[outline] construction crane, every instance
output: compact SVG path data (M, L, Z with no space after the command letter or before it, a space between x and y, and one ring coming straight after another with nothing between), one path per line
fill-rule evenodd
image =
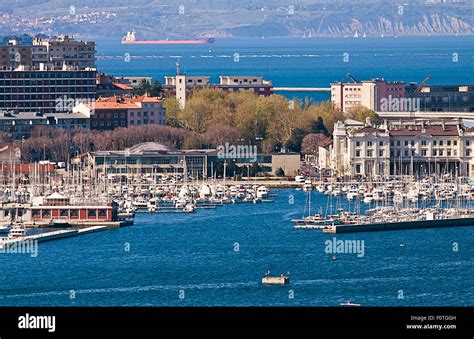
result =
M355 83L359 83L359 81L351 74L353 73L348 73L345 75Z
M420 84L415 90L414 93L420 93L427 81L431 79L431 76L429 75L427 75Z

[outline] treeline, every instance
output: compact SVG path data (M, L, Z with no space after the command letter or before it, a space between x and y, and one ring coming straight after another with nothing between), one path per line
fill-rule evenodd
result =
M283 149L300 153L304 136L312 134L321 134L327 138L331 136L335 122L349 117L364 122L367 116L374 122L379 119L374 112L363 107L355 107L353 111L345 115L330 102L314 103L309 100L289 100L282 96L276 95L264 97L256 95L252 92L226 92L209 89L204 89L192 92L187 100L185 109L181 110L175 97L166 99L164 104L167 110L167 118L170 125L177 128L184 128L192 134L185 140L185 147L199 147L203 145L215 147L226 142L237 144L247 144L258 145L261 152L273 152ZM326 142L324 138L316 138L322 142Z
M204 89L192 92L187 100L185 109L181 110L175 97L166 99L164 104L167 110L167 118L170 125L177 128L183 128L189 131L193 137L186 139L190 144L184 146L195 147L204 144L214 146L227 142L235 144L257 144L262 152L273 152L283 149L299 152L301 148L301 143L304 136L311 133L322 133L330 136L335 121L344 118L343 114L329 102L315 104L308 100L304 101L290 100L278 95L264 97L258 96L251 92L226 92L209 89Z
M167 98L164 104L167 110L168 126L154 125L147 125L116 129L112 131L78 130L71 131L50 127L35 127L30 133L28 138L17 140L7 133L0 134L0 146L8 145L22 149L22 161L31 162L43 160L66 161L72 156L98 150L121 150L143 142L156 142L179 149L204 148L215 148L226 143L233 144L257 145L258 152L267 153L278 152L284 149L288 151L317 155L319 146L326 146L330 140L334 124L338 120L343 120L348 117L364 122L367 116L375 122L378 118L374 112L362 107L356 107L353 111L345 115L333 106L331 102L315 103L308 101L289 100L279 95L260 97L251 92L227 92L205 89L190 93L185 109L181 110L175 98Z
M7 145L20 149L22 154L22 160L25 162L34 162L44 160L48 160L56 162L62 161L66 161L74 156L92 151L103 150L120 150L144 142L157 142L171 147L180 148L189 132L183 129L179 129L166 126L156 125L146 125L126 128L119 128L112 131L101 131L85 130L79 129L72 132L60 128L46 127L38 127L31 130L30 137L20 140L14 140L11 135L4 133L0 135L0 147Z

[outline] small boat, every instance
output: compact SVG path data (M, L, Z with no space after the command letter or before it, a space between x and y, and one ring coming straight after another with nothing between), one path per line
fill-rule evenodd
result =
M268 194L268 189L264 186L259 186L256 193L257 198L267 198L269 193Z
M4 225L0 226L0 234L8 234L11 228L11 225Z
M194 213L196 210L196 206L193 204L188 204L183 208L183 212L188 213Z
M289 276L289 271L286 276L282 274L279 276L271 276L271 274L269 270L264 276L262 279L262 284L265 285L281 285L281 286L289 284L290 281Z
M342 303L340 303L341 306L352 307L359 307L362 305L360 304L352 303L349 299L349 301Z
M25 237L27 234L26 225L20 222L17 222L10 230L8 234L8 239L16 239Z

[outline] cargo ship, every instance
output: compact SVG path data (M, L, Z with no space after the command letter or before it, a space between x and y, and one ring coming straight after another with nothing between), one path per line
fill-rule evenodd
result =
M180 45L196 45L214 43L215 39L213 38L186 39L176 40L164 39L166 40L136 40L136 36L134 31L128 33L122 39L121 44L149 44Z

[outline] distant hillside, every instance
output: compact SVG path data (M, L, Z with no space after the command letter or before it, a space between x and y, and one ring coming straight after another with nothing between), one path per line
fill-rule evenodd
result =
M402 1L384 0L349 1L345 0L295 0L291 1L275 0L170 0L166 1L134 0L87 0L77 1L53 0L49 1L33 0L0 0L0 34L32 34L43 33L48 34L67 33L90 37L119 37L129 30L135 29L139 37L192 37L203 36L226 37L293 36L348 36L356 34L363 35L431 35L474 34L473 0L460 1L449 0L445 3L439 0L414 0L401 5Z

